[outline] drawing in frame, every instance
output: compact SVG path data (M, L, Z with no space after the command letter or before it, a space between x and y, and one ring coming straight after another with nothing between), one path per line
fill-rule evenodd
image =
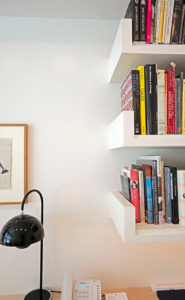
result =
M20 204L24 196L27 191L27 148L28 124L0 124L0 204Z

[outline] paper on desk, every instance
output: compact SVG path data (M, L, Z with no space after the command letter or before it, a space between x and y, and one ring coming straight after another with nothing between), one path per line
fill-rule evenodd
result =
M106 294L106 300L128 300L127 295L126 293L109 293L111 294Z

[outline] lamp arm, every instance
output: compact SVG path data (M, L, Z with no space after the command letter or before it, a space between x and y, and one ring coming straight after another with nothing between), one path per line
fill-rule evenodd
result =
M41 202L41 223L43 226L43 222L44 208L43 197L40 191L36 189L33 189L31 190L25 194L25 195L22 201L21 208L22 213L24 210L24 205L27 198L32 192L35 192L39 194Z

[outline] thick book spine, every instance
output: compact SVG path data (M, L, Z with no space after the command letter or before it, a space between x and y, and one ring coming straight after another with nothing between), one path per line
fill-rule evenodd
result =
M170 43L171 32L172 22L173 14L174 4L174 0L168 0L168 6L167 15L166 26L165 39L165 43L168 44Z
M164 16L164 2L165 4L164 0L161 0L161 4L160 15L159 28L159 32L158 43L162 43L163 28Z
M183 79L183 85L182 100L182 134L185 134L185 79Z
M175 72L174 68L168 70L168 134L175 134Z
M140 89L140 115L141 135L146 135L146 118L145 101L145 81L144 66L140 66L138 67L139 73Z
M183 0L175 0L174 5L173 17L172 22L171 37L170 42L173 44L178 44L179 42L180 32L181 20L183 4Z
M150 43L153 43L154 41L154 35L155 19L155 6L156 0L152 0L151 3L151 24L150 39Z
M157 82L156 65L154 64L150 65L145 65L145 87L146 107L146 120L147 134L157 134Z
M151 3L152 5L151 0L148 0L147 3L147 14L146 29L146 43L150 43L150 39L151 27Z
M164 167L165 179L165 199L166 215L166 223L172 223L172 211L171 194L171 184L170 171L170 167Z
M176 78L176 94L175 117L175 134L181 134L182 132L182 79L180 78Z
M146 42L146 11L147 1L145 0L140 0L140 41L145 42Z
M185 225L185 170L177 170L177 176L178 192L178 196L179 212L179 223L183 225Z
M172 191L172 223L174 224L178 224L179 222L178 204L178 198L177 181L177 168L175 167L171 167L171 171L172 185L173 186Z
M158 134L160 134L160 135L165 133L165 71L163 70L158 70L157 73L158 92L158 106L157 104L158 110Z
M140 212L139 195L139 187L138 172L137 170L131 169L130 172L130 181L131 197L131 203L135 206L135 210L136 222L137 223L141 221L140 216Z
M139 75L139 71L137 70L133 70L131 71L132 75L132 92L133 102L134 116L134 120L135 134L141 134L140 119L140 90Z
M140 41L140 27L139 22L140 24L139 11L140 1L138 0L132 0L133 2L133 41Z

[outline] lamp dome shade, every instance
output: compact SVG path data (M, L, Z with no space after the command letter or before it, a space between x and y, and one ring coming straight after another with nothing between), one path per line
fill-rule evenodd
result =
M32 244L42 240L44 237L44 231L43 226L39 220L32 216L28 215L18 215L9 220L4 226L0 234L0 244L3 245L13 247L22 248L26 248Z

